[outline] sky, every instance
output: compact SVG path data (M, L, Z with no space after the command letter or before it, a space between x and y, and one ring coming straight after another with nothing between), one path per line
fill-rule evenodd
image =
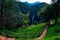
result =
M41 2L45 2L49 4L51 3L51 0L20 0L20 1L24 2L28 1L26 2L33 3L38 1Z

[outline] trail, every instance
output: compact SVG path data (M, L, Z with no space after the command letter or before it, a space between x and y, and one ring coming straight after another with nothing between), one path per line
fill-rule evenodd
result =
M42 40L46 35L48 27L48 24L43 31L40 37L36 38L33 39L35 40Z
M0 35L0 40L15 40L15 38L10 38Z

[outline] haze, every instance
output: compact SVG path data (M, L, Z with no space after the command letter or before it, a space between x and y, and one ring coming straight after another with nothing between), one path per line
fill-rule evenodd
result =
M30 3L38 2L39 1L39 2L45 2L49 4L51 3L51 0L20 0L20 1L22 1L22 2L29 2ZM19 1L19 0L18 0Z

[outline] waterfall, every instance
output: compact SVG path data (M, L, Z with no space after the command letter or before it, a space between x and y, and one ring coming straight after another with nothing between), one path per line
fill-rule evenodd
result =
M32 25L34 22L34 14L32 17Z

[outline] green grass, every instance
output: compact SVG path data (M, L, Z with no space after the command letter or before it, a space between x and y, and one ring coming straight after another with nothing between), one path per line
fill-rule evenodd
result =
M42 32L46 24L44 23L42 23L40 24L27 26L23 28L19 28L14 30L8 30L4 28L0 30L1 34L5 36L12 37L16 38L16 40L33 40L33 38L36 38L41 35ZM49 26L48 29L47 34L45 38L42 40L60 40L60 20L59 18L59 23L55 25L54 24Z
M49 26L48 31L46 37L42 40L60 40L60 23L57 23L59 24Z
M27 39L25 40L29 39L30 40L31 39L32 40L32 38L36 38L36 37L40 36L46 24L44 23L40 23L42 24L28 26L23 28L19 28L14 30L8 30L4 28L1 30L0 29L1 34L5 36L12 37L16 38L16 40L23 40Z
M16 38L16 40L33 40L33 38Z

